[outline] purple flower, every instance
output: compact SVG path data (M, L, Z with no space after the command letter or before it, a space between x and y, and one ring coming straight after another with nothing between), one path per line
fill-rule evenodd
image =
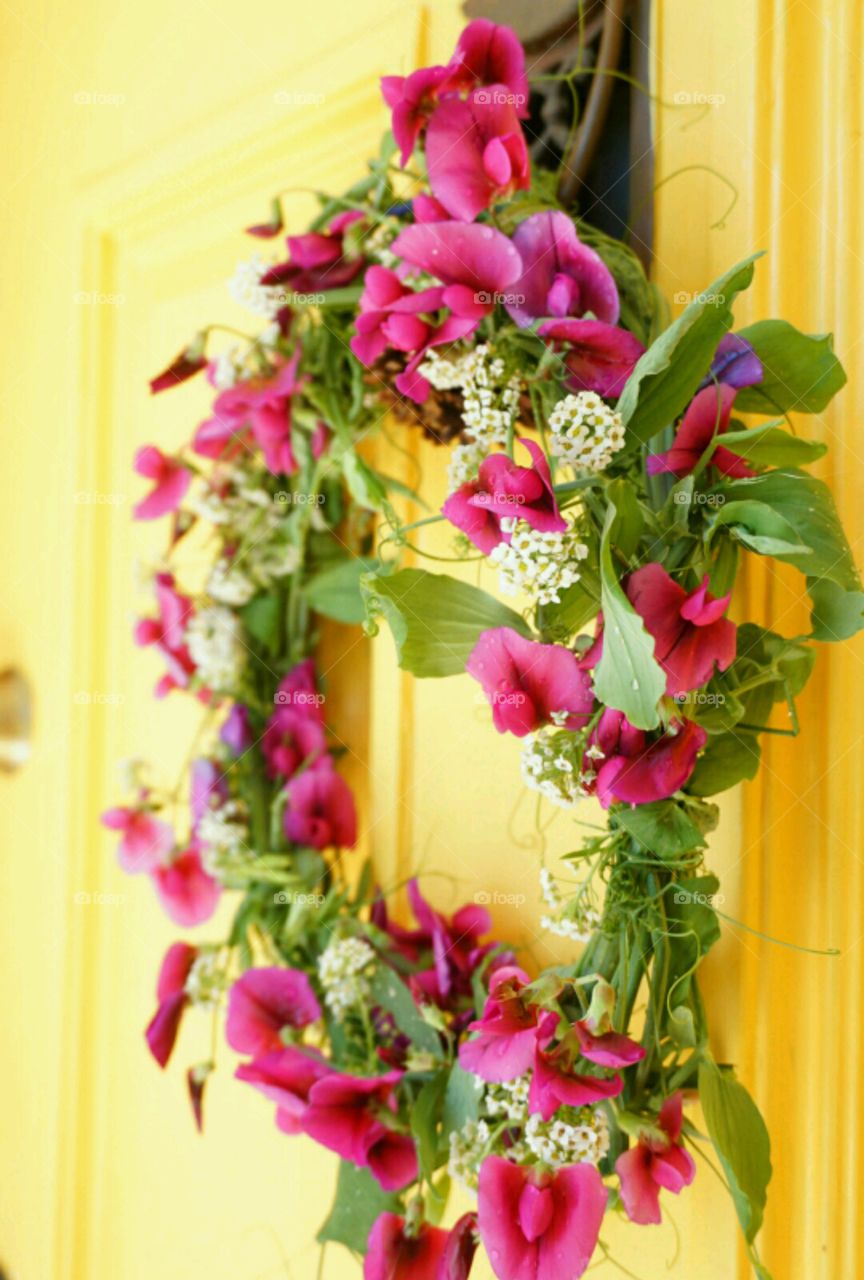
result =
M523 274L513 289L513 300L505 304L513 320L521 327L529 327L535 319L578 317L591 313L595 320L614 326L619 318L619 295L613 276L597 253L582 242L571 219L562 211L544 211L528 217L516 229L512 239L523 262Z

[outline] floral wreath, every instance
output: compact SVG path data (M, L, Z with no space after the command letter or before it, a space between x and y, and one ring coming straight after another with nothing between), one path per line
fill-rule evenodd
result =
M134 469L153 484L135 518L172 517L168 549L153 579L157 610L137 623L135 638L165 658L156 696L183 689L204 704L204 738L179 793L190 798L188 824L170 820L178 798L133 766L127 803L104 814L125 871L148 874L169 916L183 927L207 921L223 893L237 903L228 935L208 944L176 942L163 958L147 1045L164 1068L187 1008L210 1010L244 1061L235 1074L275 1104L279 1129L308 1135L342 1157L334 1206L318 1237L363 1253L366 1280L465 1280L480 1242L500 1280L581 1276L598 1248L607 1212L647 1225L661 1221L661 1193L681 1194L713 1147L759 1276L768 1277L755 1249L771 1170L766 1126L731 1066L712 1059L697 970L720 933L716 878L703 867L706 841L718 818L709 797L755 774L775 703L789 711L813 667L813 641L845 639L861 628L864 595L828 488L804 470L826 447L793 432L787 413L819 413L846 380L828 337L805 335L778 319L733 332L732 302L753 278L754 258L734 266L673 320L631 251L557 203L554 174L531 170L523 128L529 94L523 50L512 31L480 18L465 28L450 63L382 80L393 124L365 178L322 206L307 233L287 236L287 258L240 267L231 289L267 326L208 358L206 329L150 384L157 393L204 371L216 392L212 413L178 455L142 447ZM476 902L446 917L410 882L413 927L395 922L371 866L349 868L358 822L313 658L320 618L392 628L400 665L420 678L468 672L483 688L496 730L524 738L523 782L564 809L595 794L609 822L569 857L580 878L572 893L543 869L544 927L586 944L578 961L529 976ZM450 446L450 494L436 519L450 522L457 556L484 556L498 568L502 599L442 573L397 566L410 534L393 503L405 491L357 452L389 411ZM803 572L813 611L810 633L789 637L727 614L742 553L787 562ZM182 587L184 549L203 535L212 558L204 587ZM441 1225L451 1179L476 1191L476 1208L447 1230ZM188 1069L189 1092L199 1128L210 1061ZM279 198L267 223L247 229L263 241L284 230ZM683 1117L683 1102L698 1097L708 1134ZM746 427L737 413L768 419Z

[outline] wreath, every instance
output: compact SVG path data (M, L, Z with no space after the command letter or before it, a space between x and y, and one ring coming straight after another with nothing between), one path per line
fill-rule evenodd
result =
M363 1253L366 1280L460 1280L481 1242L500 1280L579 1277L600 1248L606 1213L657 1224L664 1195L683 1193L704 1158L728 1185L757 1275L768 1276L755 1251L771 1170L765 1123L731 1065L712 1058L698 968L721 932L716 879L705 867L706 842L719 812L709 798L755 773L776 706L797 726L794 701L812 671L815 642L845 639L861 628L864 596L828 487L806 471L826 447L794 430L788 414L820 413L846 379L829 340L770 319L733 332L733 303L754 276L754 257L729 269L673 320L631 250L558 203L555 175L531 168L524 134L529 89L522 47L511 30L480 18L466 27L450 62L382 81L393 124L365 177L340 196L325 196L308 231L287 237L287 257L243 264L230 288L263 323L210 356L211 325L150 384L157 393L204 372L215 390L212 413L178 454L142 447L134 467L151 484L135 518L170 518L169 544L153 576L156 609L138 622L134 637L165 659L157 697L180 689L202 703L203 723L178 786L161 787L136 763L126 803L105 813L126 872L146 874L177 925L200 926L228 894L234 909L228 934L209 943L176 941L163 958L147 1045L164 1068L187 1010L207 1010L243 1061L235 1075L271 1101L281 1131L306 1134L341 1157L335 1203L318 1236ZM544 928L584 944L579 960L530 975L477 901L446 916L410 882L411 924L396 921L371 863L352 865L358 820L314 658L321 619L392 629L400 666L421 679L469 672L488 701L495 730L523 739L522 780L546 802L569 809L596 795L608 822L568 857L569 885L543 868ZM496 595L442 572L400 565L415 526L401 518L405 488L376 468L361 445L394 413L407 431L419 427L449 449L450 493L435 520L450 523L455 557L484 558L498 569ZM741 560L769 557L801 570L811 605L810 631L793 637L728 615ZM441 1225L453 1179L476 1193L476 1208L448 1229ZM189 1067L187 1085L199 1127L211 1060ZM283 234L283 202L277 197L268 221L247 230L264 243ZM698 1099L707 1133L684 1116L683 1103Z

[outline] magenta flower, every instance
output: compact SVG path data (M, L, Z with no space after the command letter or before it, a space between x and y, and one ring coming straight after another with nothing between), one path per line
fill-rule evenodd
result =
M708 740L706 731L691 720L673 720L666 731L651 741L647 734L631 725L620 711L608 707L603 712L588 741L603 752L603 759L597 770L595 783L596 793L603 807L608 808L613 802L640 804L667 798L683 787L693 772L698 754Z
M605 1077L588 1074L574 1070L574 1056L565 1040L556 1046L551 1047L559 1019L558 1013L551 1012L543 1015L538 1025L534 1045L533 1068L529 1093L529 1112L539 1114L547 1122L562 1104L580 1108L619 1095L624 1085L620 1076Z
M170 825L156 818L151 811L144 807L115 807L104 812L101 817L102 824L109 829L122 832L118 850L118 861L125 872L132 874L152 871L169 855L174 846L175 836Z
M439 102L428 123L425 146L429 181L432 193L453 217L469 223L492 204L530 186L530 162L524 136L511 94L505 85L474 89L464 101L453 96Z
M534 1061L540 1010L521 995L522 989L528 982L528 975L516 966L503 966L492 975L482 1017L469 1024L469 1030L478 1033L470 1040L464 1041L459 1048L459 1062L463 1068L490 1082L501 1082L513 1079L527 1071Z
M159 374L150 381L150 391L154 394L173 387L191 378L207 366L207 361L203 351L203 342L196 342L186 348Z
M536 213L520 223L513 235L513 242L523 262L523 273L513 290L513 300L505 303L507 311L519 327L529 327L536 319L578 317L591 313L595 320L614 326L619 318L619 295L613 276L597 253L581 241L570 217L558 210Z
M363 1274L364 1280L449 1280L446 1270L443 1274L440 1269L448 1239L448 1232L423 1222L413 1229L407 1232L405 1219L393 1213L384 1212L376 1219L368 1238L368 1249L364 1261Z
M476 1213L468 1212L458 1219L449 1232L441 1261L439 1272L435 1280L468 1280L479 1240L477 1233L477 1220Z
M462 32L448 67L449 75L447 89L471 89L477 86L492 86L504 88L518 115L525 119L528 115L529 86L525 68L525 51L513 29L479 17L467 25Z
M226 1025L226 1037L233 1050L255 1056L271 1051L277 1051L283 1047L281 1033L285 1028L300 1029L321 1018L322 1012L307 976L302 970L274 966L247 970L233 985L229 995Z
M636 337L626 330L597 320L585 319L549 320L537 328L539 335L561 350L567 374L567 385L572 391L591 390L605 397L614 398L620 395L635 366L645 349Z
M277 706L291 706L300 710L310 718L315 719L323 724L323 715L322 710L323 698L318 689L313 658L307 658L294 666L280 681L274 699Z
M518 278L521 272L521 259L513 244L503 233L492 227L468 225L462 222L434 220L404 228L393 243L392 250L409 265L440 280L445 287L441 303L457 316L470 318L477 322L493 310L497 300Z
M441 513L476 545L487 554L503 541L510 541L510 534L502 531L502 521L520 519L541 532L563 532L568 527L557 506L547 460L541 448L528 438L520 438L520 442L528 451L533 462L530 467L521 467L504 454L494 454L484 459L480 466L477 479L464 484L447 499Z
M166 573L156 574L155 585L158 613L157 617L142 619L136 624L134 637L137 644L143 646L154 646L164 659L167 667L166 673L156 685L156 697L163 697L174 688L186 688L196 669L185 642L186 628L194 613L192 602L176 590L173 575Z
M261 744L268 775L271 779L279 777L290 778L305 763L313 765L321 760L326 751L326 735L322 724L316 716L294 705L278 705L267 724Z
M412 974L411 987L440 1007L447 1008L457 996L471 995L473 973L495 943L480 944L480 937L491 929L491 918L483 906L469 904L462 907L449 918L433 909L422 895L415 878L408 885L409 900L420 929L413 937L422 944L422 950L431 949L433 962L432 967Z
M488 1156L480 1171L478 1190L478 1230L496 1276L504 1280L552 1280L583 1275L595 1249L606 1205L607 1193L597 1169L588 1164L575 1164L547 1174L519 1166L499 1156Z
M288 782L288 805L284 817L284 829L287 838L294 843L320 849L331 847L352 848L356 844L357 834L356 813L353 794L349 786L333 767L328 757L319 767L308 769Z
M647 1051L624 1034L608 1031L597 1034L592 1028L587 1018L572 1023L572 1030L578 1040L581 1056L590 1061L603 1066L614 1068L625 1068L643 1059Z
M154 486L150 493L134 507L133 514L136 519L147 520L156 518L176 510L185 496L192 478L192 472L175 458L165 455L157 447L150 445L137 450L133 467L137 473L153 481Z
M194 840L187 849L177 853L151 872L156 891L166 912L175 923L184 927L191 927L209 919L215 910L221 892L219 884L205 870L201 861L200 848Z
M634 1222L644 1225L661 1223L659 1191L664 1188L676 1194L692 1183L696 1172L694 1160L680 1142L682 1123L682 1094L678 1091L663 1102L658 1118L658 1127L639 1139L636 1145L618 1157L615 1167L621 1182L621 1198L628 1216Z
M690 474L717 435L721 435L728 430L730 417L737 390L735 386L724 383L718 386L711 385L698 392L688 407L679 426L671 448L664 453L651 455L646 459L646 470L649 475L670 473L680 478ZM714 449L710 456L710 465L724 475L736 478L751 476L756 474L739 455L721 446Z
M288 259L272 267L261 276L262 286L286 285L296 294L306 295L344 287L353 281L363 268L364 260L361 255L350 256L346 255L345 234L349 227L364 217L361 211L348 210L333 218L325 231L287 237ZM285 300L290 306L290 297Z
M333 1072L311 1086L301 1122L303 1132L342 1157L362 1167L368 1167L385 1190L399 1190L415 1179L417 1174L416 1152L412 1138L395 1131L377 1118L382 1111L392 1115L396 1112L395 1088L402 1076L401 1071L392 1071L377 1077L360 1077Z
M281 1131L290 1134L302 1133L302 1118L306 1109L311 1088L319 1080L331 1073L332 1068L317 1050L290 1046L263 1054L237 1068L235 1075L237 1079L249 1083L277 1106L276 1122Z
M627 596L655 641L654 656L667 675L666 693L674 697L702 687L712 678L715 668L724 672L736 657L736 625L723 616L730 602L731 593L719 598L711 596L707 590L709 579L707 574L698 588L690 594L674 581L662 566L655 562L642 567L630 576L626 585Z
M437 65L418 69L407 76L390 75L381 78L380 84L383 98L392 111L391 125L395 141L400 150L400 161L403 168L407 164L437 102L439 90L447 80L449 72L447 67Z
M466 664L466 671L479 681L492 708L494 724L500 733L510 732L521 738L546 723L560 723L571 731L583 728L589 720L593 705L593 693L588 673L581 669L575 654L562 646L537 642L524 638L512 629L504 627L488 630L481 634Z
M215 804L220 805L228 799L228 788L223 770L212 760L202 756L192 762L190 774L190 808L193 831L197 832L198 825L203 815Z
M164 1068L169 1060L175 1044L181 1020L189 999L186 993L185 985L198 952L197 948L182 942L177 942L168 948L161 965L157 985L157 1009L146 1030L145 1035L150 1052L159 1065Z

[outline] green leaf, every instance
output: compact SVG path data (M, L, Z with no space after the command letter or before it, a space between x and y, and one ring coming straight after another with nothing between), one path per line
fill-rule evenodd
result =
M664 859L673 859L682 854L705 846L705 841L701 833L678 803L670 799L615 810L617 826L624 828L646 851Z
M434 1173L440 1162L438 1154L439 1147L438 1126L441 1115L442 1096L448 1082L448 1078L444 1071L439 1071L434 1077L423 1085L411 1110L410 1123L417 1150L420 1177L430 1184Z
M346 624L359 624L365 619L366 611L360 585L360 577L377 567L377 561L359 557L351 560L346 560L315 575L305 584L303 591L309 605L314 611L327 617Z
M750 343L763 365L763 380L759 384L741 389L736 396L736 410L769 413L793 411L808 413L821 412L846 382L846 375L841 364L833 352L833 335L806 335L784 320L765 320L740 330L740 336Z
M374 471L356 453L353 449L348 449L342 454L341 463L344 477L350 494L359 505L370 510L381 510L386 497L386 489L384 484Z
M657 296L646 276L643 265L632 249L581 220L577 220L577 228L581 239L596 251L612 274L617 286L621 305L620 323L645 344L649 344L657 310Z
M401 1204L398 1196L384 1192L370 1171L341 1160L333 1206L326 1220L317 1233L319 1243L338 1242L361 1254L365 1252L370 1230L378 1216L384 1212L400 1212Z
M731 304L738 293L750 286L757 254L736 265L701 293L645 352L638 362L624 389L618 405L631 440L645 442L676 419L683 412L710 367L717 345L733 323Z
M769 1135L761 1114L747 1091L731 1072L721 1071L712 1061L703 1061L699 1068L698 1084L700 1100L708 1131L731 1188L738 1217L747 1240L752 1243L761 1226L767 1197L767 1188L772 1173Z
M595 673L594 685L598 699L607 705L623 712L633 725L644 730L652 729L659 724L658 701L665 691L666 677L653 655L654 641L627 598L617 579L612 559L609 535L617 514L614 505L609 505L600 551L601 604L604 615L604 633L603 654Z
M864 628L864 592L856 590L845 590L829 579L808 579L808 589L813 606L811 617L813 638L822 641L837 641L849 638Z
M252 637L269 648L273 648L278 638L281 615L281 601L278 595L258 595L242 608L241 615L245 627Z
M480 589L453 578L417 569L405 569L388 576L368 575L360 581L373 634L378 630L373 619L382 614L389 624L396 644L399 666L419 677L443 677L461 673L482 632L496 627L508 627L527 637L532 634L522 617Z
M615 509L615 516L609 530L609 540L619 553L628 560L635 552L645 525L645 516L639 503L634 483L622 478L618 478L609 483L607 490L607 500Z
M711 522L711 534L720 527L728 527L730 534L743 545L758 554L772 555L776 558L792 555L811 555L810 548L801 543L792 525L777 512L763 502L752 500L730 501L718 508Z
M722 486L727 502L743 501L764 503L794 531L794 542L809 548L807 555L797 552L784 552L776 557L792 564L812 578L827 578L847 591L860 589L859 576L830 491L823 482L800 471L790 469L772 471L763 475L734 481ZM725 508L720 508L718 518L723 519Z
M422 1017L408 987L391 968L381 966L376 969L370 981L370 1000L373 1005L378 1005L391 1013L399 1030L408 1037L417 1049L436 1056L441 1055L441 1042L438 1033Z
M669 886L663 896L667 921L666 942L668 946L667 987L670 1009L684 1004L690 996L692 975L699 963L720 938L720 927L712 902L720 883L713 874L682 879ZM659 946L659 937L655 942L655 947Z
M686 785L686 791L690 794L702 797L715 795L746 779L752 779L758 770L761 753L755 733L736 731L721 734L709 739L708 744L698 760L694 771Z
M478 1119L479 1103L483 1090L483 1083L472 1073L466 1071L456 1062L451 1069L448 1079L444 1097L442 1127L445 1139L451 1132L461 1130L467 1122Z
M783 467L795 467L808 464L824 456L828 448L824 443L796 436L772 423L768 423L756 428L731 431L716 437L714 442L716 447L724 446L751 464L758 466Z

